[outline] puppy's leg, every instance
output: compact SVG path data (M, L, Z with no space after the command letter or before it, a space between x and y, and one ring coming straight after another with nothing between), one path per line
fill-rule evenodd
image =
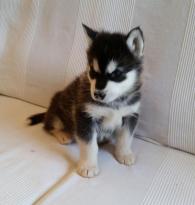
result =
M79 174L80 175L84 177L90 178L95 176L98 175L99 171L98 164L98 149L97 138L97 134L94 132L90 141L88 142L84 141L84 140L77 138L77 142L78 142L80 149L80 158L77 171Z
M77 125L77 137L76 139L80 148L80 157L77 170L78 174L84 177L88 177L88 178L96 176L99 172L97 154L98 156L98 154L97 133L95 127L95 125L93 119L86 113L82 111L84 110L78 110L77 113L76 117Z
M129 166L133 164L135 160L134 156L131 149L131 146L133 138L134 131L137 124L138 116L136 113L134 116L127 117L123 119L123 126L116 131L116 140L115 155L116 159L121 163Z
M133 136L130 135L129 130L125 127L124 127L117 131L116 139L115 156L119 163L124 164L129 166L134 163L134 157L131 149L132 139L133 141Z

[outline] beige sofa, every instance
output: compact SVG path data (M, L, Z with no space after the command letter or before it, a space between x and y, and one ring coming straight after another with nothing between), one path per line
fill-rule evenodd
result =
M141 205L195 205L195 199L195 59L195 0L174 0L170 1L156 0L143 1L135 0L109 0L103 1L75 0L71 1L65 0L0 0L0 142L0 205L27 205L31 204L72 205L82 204ZM75 144L68 146L60 145L57 140L44 132L41 125L27 127L25 120L29 115L45 110L52 95L58 90L64 87L81 72L85 69L87 41L82 30L82 21L93 28L127 32L134 26L140 25L144 31L146 40L145 53L145 65L142 107L141 116L133 146L136 157L136 163L131 167L122 166L113 158L111 145L107 145L101 148L99 155L101 173L98 177L91 179L84 179L76 174L75 168L78 158L78 148Z

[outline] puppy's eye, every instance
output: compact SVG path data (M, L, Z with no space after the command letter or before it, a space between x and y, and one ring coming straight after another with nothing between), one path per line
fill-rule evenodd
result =
M116 70L115 71L111 73L111 77L114 78L119 77L124 74L119 70L118 69Z
M119 82L123 81L126 77L125 73L117 69L118 70L116 70L109 75L110 80L117 82Z
M93 66L90 66L89 74L91 79L93 79L97 77L98 73L94 70Z

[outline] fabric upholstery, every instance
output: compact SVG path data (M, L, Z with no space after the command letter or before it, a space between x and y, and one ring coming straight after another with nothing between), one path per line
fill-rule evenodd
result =
M160 165L154 174L152 167L145 167L146 164L142 161L143 154L139 155L140 162L138 162L136 170L132 170L127 174L119 172L115 176L115 169L113 172L105 167L106 171L107 171L98 182L94 181L90 182L83 181L78 183L76 187L70 187L67 191L66 186L62 186L55 194L48 196L42 204L46 205L59 204L66 202L67 205L78 204L92 204L96 205L101 204L110 204L115 205L120 204L127 205L131 204L136 205L178 205L193 205L195 201L195 179L194 181L195 171L194 156L174 150L167 150L163 153L159 153L159 147L154 151L153 148L151 154L158 154L156 156L160 161ZM141 170L138 171L138 167L141 162L144 167L139 167ZM153 156L150 160L151 164L147 166L153 165ZM144 148L149 148L145 143ZM149 169L151 172L149 177L148 173ZM158 158L161 154L162 158ZM151 174L153 179L151 181Z

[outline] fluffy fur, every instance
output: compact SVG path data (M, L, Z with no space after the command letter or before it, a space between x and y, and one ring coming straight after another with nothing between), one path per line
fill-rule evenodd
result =
M88 67L86 71L78 77L67 87L62 91L55 94L46 113L37 114L30 117L31 126L40 122L44 122L44 129L55 136L63 144L68 144L75 140L78 142L80 149L80 160L78 164L78 173L84 177L92 177L97 175L99 171L97 156L98 150L98 143L115 136L116 140L115 157L121 164L130 165L135 161L131 149L131 145L135 128L136 127L139 115L141 94L140 90L141 86L141 82L140 78L142 69L143 50L144 44L143 35L140 28L133 28L127 35L119 33L98 32L93 30L85 25L83 25L89 39L89 47L87 51L88 63Z

